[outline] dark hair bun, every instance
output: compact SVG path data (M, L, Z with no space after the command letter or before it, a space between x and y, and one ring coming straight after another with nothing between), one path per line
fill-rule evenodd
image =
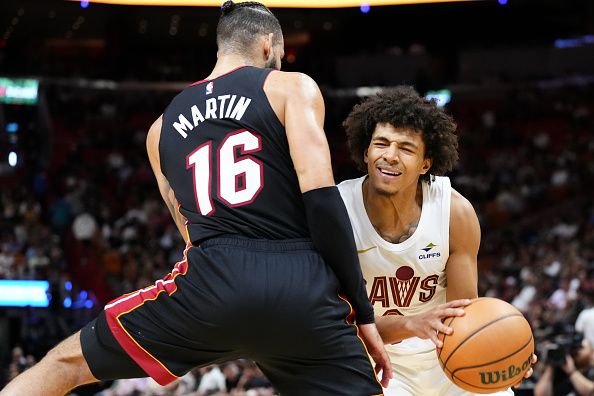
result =
M233 11L235 9L236 5L233 1L225 1L221 7L221 11L223 15L226 15Z

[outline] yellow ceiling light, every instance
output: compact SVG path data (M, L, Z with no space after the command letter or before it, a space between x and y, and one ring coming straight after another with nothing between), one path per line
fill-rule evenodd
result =
M409 4L440 3L470 1L474 0L369 0L365 1L357 0L261 0L267 7L292 8L337 8L358 7L365 3L371 6L380 6ZM221 6L224 1L218 0L90 0L91 3L130 5L169 6ZM78 0L69 0L72 1L80 1ZM239 3L243 1L235 1Z

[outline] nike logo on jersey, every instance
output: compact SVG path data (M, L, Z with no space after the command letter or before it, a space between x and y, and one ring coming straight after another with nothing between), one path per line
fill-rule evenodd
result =
M360 254L365 253L373 249L377 248L377 246L372 246L372 247L365 249L361 250L357 250L357 253Z

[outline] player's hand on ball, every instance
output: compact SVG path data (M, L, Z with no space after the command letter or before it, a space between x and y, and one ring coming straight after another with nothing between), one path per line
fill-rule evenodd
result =
M410 317L407 326L414 336L424 339L431 339L436 346L440 349L443 345L442 341L438 339L437 334L439 332L449 335L454 331L444 324L443 320L449 317L463 316L464 312L463 308L472 302L468 299L460 299L451 301L445 304L440 305L424 313Z
M393 376L391 363L388 355L385 349L383 341L380 336L375 324L371 323L372 324L364 324L358 325L360 335L364 342L368 352L376 364L375 369L376 374L382 371L382 374L380 382L383 387L387 387L390 380Z
M531 366L526 372L524 375L524 379L530 378L532 376L533 372L533 368ZM534 366L537 362L538 359L536 354L533 353L531 359L531 365ZM514 384L513 388L519 388L521 385L521 381L522 383L521 379L518 383Z

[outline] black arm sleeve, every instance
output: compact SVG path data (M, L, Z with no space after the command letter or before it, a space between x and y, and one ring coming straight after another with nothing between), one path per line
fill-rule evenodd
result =
M303 194L308 224L313 243L325 261L334 271L346 296L356 313L357 323L364 324L374 322L374 316L373 309L368 299L356 250L356 246L351 225L345 205L336 186L311 190Z

